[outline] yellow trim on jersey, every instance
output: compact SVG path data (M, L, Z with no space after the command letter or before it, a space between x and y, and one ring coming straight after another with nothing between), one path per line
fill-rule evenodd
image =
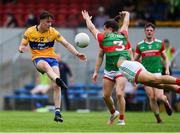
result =
M64 39L60 34L55 28L50 27L48 31L42 33L37 30L37 26L33 26L29 28L25 31L22 41L22 42L25 46L26 45L30 44L29 45L31 49L32 56L32 60L36 59L34 58L43 57L56 58L56 54L55 54L53 46L54 46L54 42L56 41L60 42Z

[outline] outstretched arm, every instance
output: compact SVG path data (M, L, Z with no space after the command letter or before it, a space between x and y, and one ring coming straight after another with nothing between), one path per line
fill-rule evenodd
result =
M84 19L86 22L87 27L91 33L92 33L95 38L97 38L97 34L99 33L99 29L98 31L95 26L92 22L91 20L92 16L89 16L88 12L85 10L83 10L82 13L82 15Z
M129 21L130 16L129 12L125 11L123 11L119 13L124 19L123 18L123 23L121 29L121 31L126 30L124 31L128 31Z
M77 56L80 60L85 60L86 62L87 58L86 55L77 51L73 45L72 45L67 41L65 41L67 40L63 38L60 42L61 43L62 43L65 48L73 54Z

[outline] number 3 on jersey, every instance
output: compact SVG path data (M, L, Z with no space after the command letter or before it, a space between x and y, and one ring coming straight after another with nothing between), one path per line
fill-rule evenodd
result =
M121 51L125 49L125 46L121 44L123 44L123 41L121 40L117 41L113 41L113 44L116 45L117 45L116 51Z

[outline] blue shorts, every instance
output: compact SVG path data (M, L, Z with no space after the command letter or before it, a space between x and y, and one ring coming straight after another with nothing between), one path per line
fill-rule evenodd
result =
M39 72L43 73L45 72L43 72L37 68L37 63L41 60L46 61L51 67L55 66L59 66L59 64L57 60L53 58L39 57L41 58L37 58L33 60L33 62L35 66Z

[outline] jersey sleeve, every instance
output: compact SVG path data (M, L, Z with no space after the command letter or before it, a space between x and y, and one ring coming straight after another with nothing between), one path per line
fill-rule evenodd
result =
M137 54L141 54L141 50L140 52L139 48L137 43L135 51Z
M25 45L28 45L30 38L30 31L27 29L24 34L22 39L22 43Z
M62 36L61 35L57 30L53 29L54 30L55 40L59 42L60 42L65 38Z
M125 47L127 48L125 49L131 49L131 45L129 40L127 40L127 43Z
M98 33L97 36L97 38L99 45L100 48L103 49L102 43L104 36L104 34L100 33Z
M128 37L128 32L125 30L120 31L121 35L122 33L127 39Z

